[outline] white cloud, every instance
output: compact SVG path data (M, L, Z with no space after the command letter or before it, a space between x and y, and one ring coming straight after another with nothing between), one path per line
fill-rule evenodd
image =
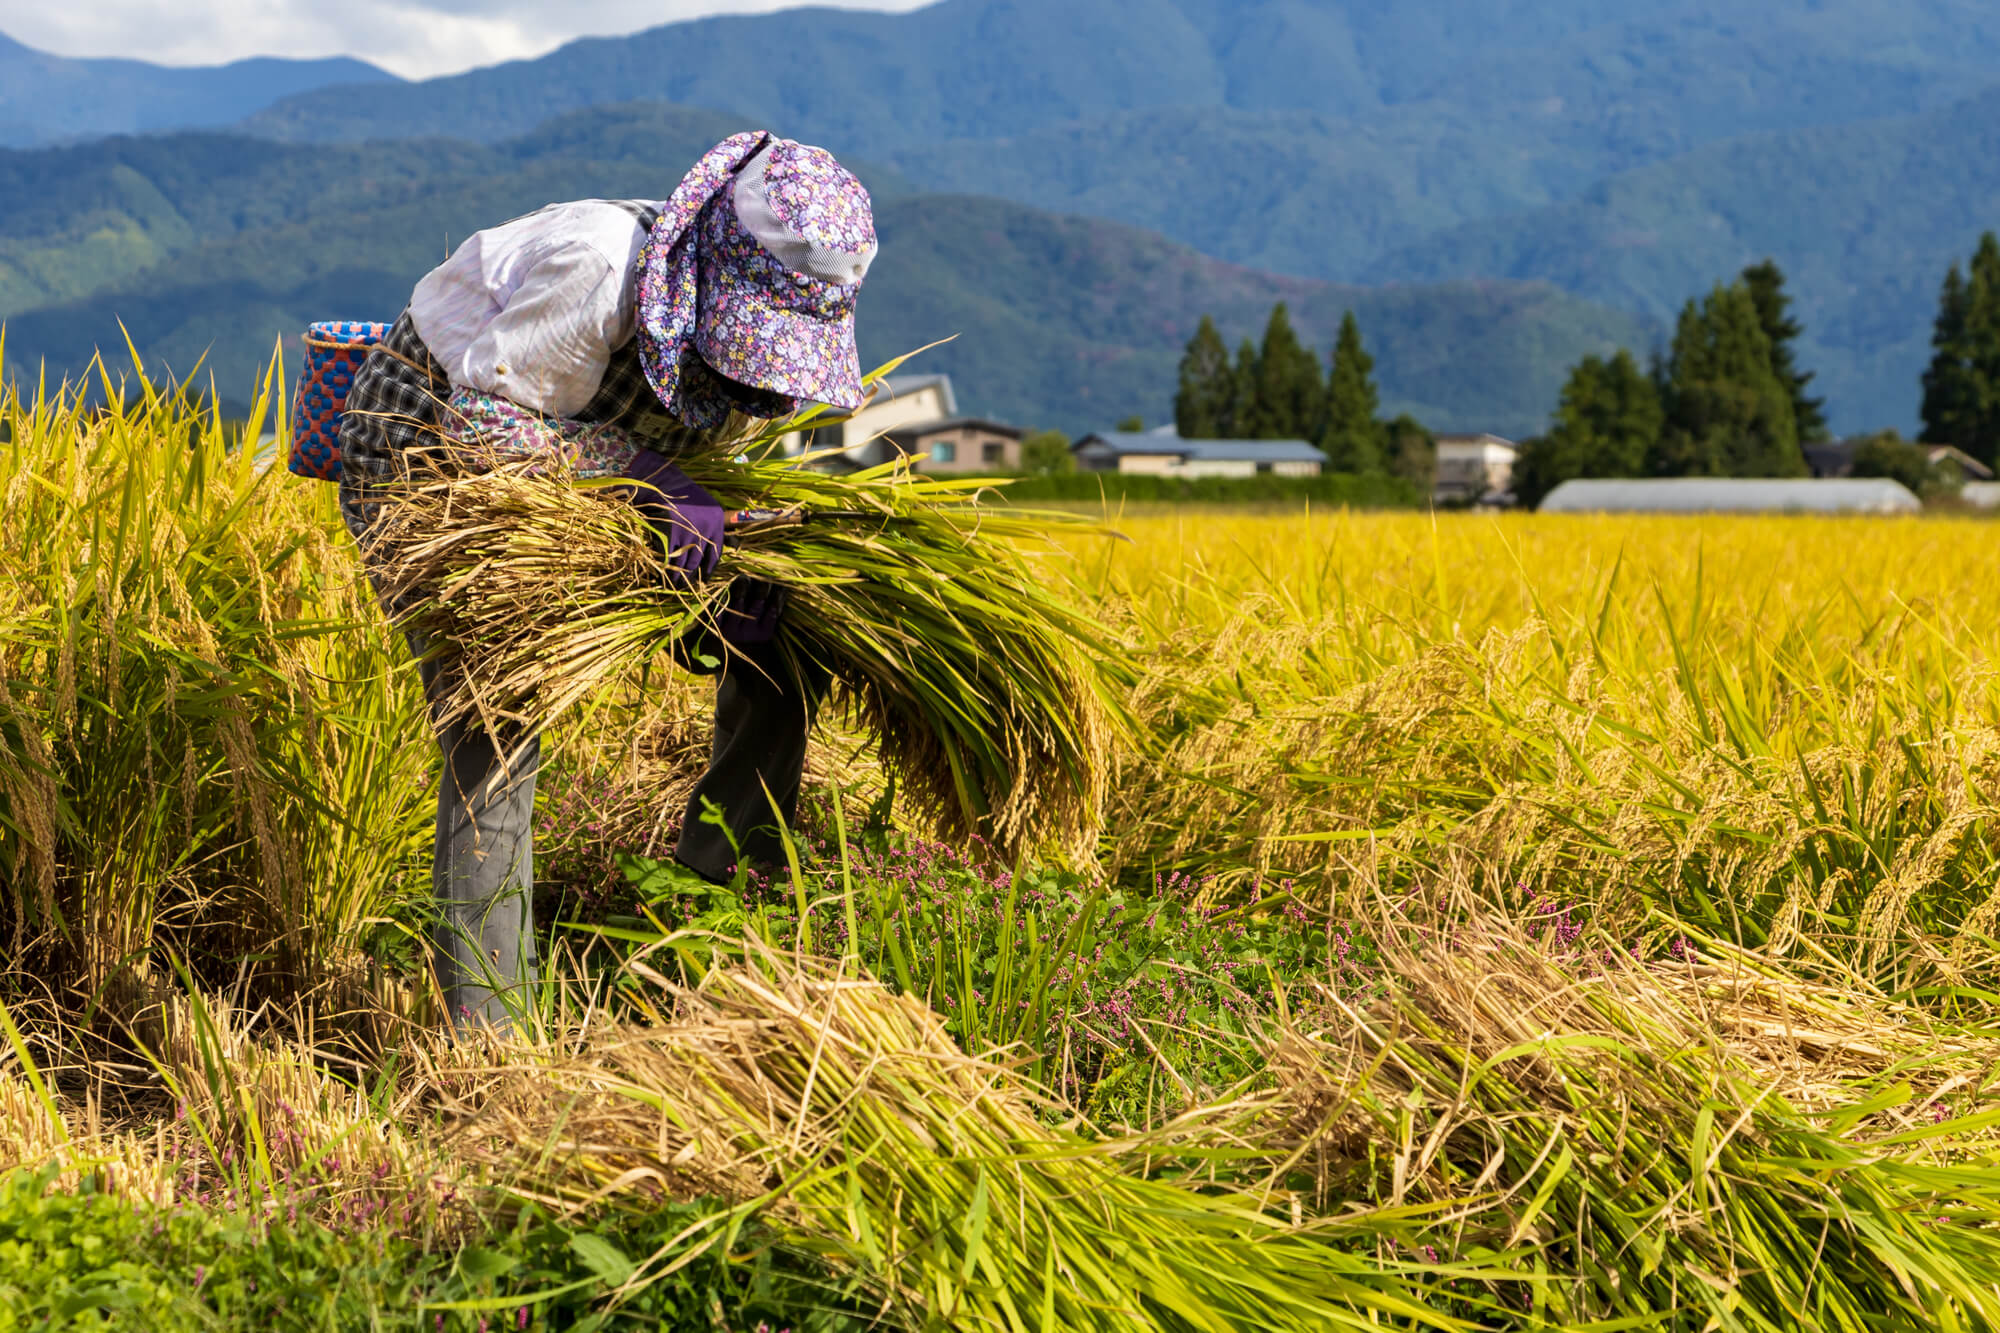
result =
M421 78L542 54L579 36L624 34L666 23L717 14L753 13L795 7L798 0L554 0L196 0L167 4L138 0L0 0L0 31L30 46L65 56L134 58L175 65L211 65L262 54L306 58L351 54L409 78ZM844 8L908 11L934 0L831 0Z

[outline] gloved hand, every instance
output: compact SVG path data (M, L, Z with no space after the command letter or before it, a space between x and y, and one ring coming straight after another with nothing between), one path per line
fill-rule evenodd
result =
M725 527L725 511L719 502L667 459L649 449L640 449L622 474L636 484L628 492L631 502L662 537L671 579L690 584L707 578L714 570L720 558Z
M760 580L738 577L732 581L727 602L719 617L719 634L728 644L741 648L770 642L774 637L786 603L785 589L779 585Z

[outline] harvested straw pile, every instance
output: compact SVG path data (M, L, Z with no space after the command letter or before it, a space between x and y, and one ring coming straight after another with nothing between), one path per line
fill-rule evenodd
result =
M917 817L948 837L979 833L1006 850L1046 840L1082 855L1095 837L1119 715L1120 653L1102 626L1064 600L1028 551L1054 524L1079 524L1074 517L984 507L976 484L935 480L894 465L837 478L766 456L785 422L752 439L699 449L676 460L727 507L840 515L750 530L731 542L715 578L693 590L665 586L663 561L637 512L596 485L517 463L409 482L392 507L382 550L392 552L385 594L444 657L448 712L539 727L670 649L723 657L730 651L712 634L732 577L750 577L781 585L789 592L779 640L790 660L815 659L834 673L836 705L878 738L884 765Z
M1144 1175L1161 1164L1144 1144L1101 1143L1046 1126L1021 1078L1006 1066L963 1053L931 1011L872 982L799 967L754 948L746 962L712 970L696 989L678 987L640 960L630 967L654 997L638 1025L598 1019L564 1035L568 1057L529 1048L481 1089L466 1140L542 1202L647 1210L665 1196L721 1193L746 1201L800 1246L857 1276L879 1294L893 1326L930 1328L1267 1330L1468 1329L1477 1325L1448 1313L1443 1284L1501 1278L1497 1259L1469 1255L1448 1268L1399 1260L1443 1211L1421 1207L1353 1212L1297 1226L1279 1194L1196 1189ZM713 942L682 933L664 943L705 951ZM1457 1298L1461 1313L1482 1310L1485 1299L1469 1292Z
M1740 949L1645 966L1613 949L1562 955L1512 925L1478 912L1452 932L1389 940L1380 961L1397 979L1387 998L1364 1004L1327 992L1316 1033L1295 1033L1272 1053L1291 1128L1271 1145L1342 1193L1364 1175L1381 1203L1468 1204L1463 1236L1496 1248L1534 1242L1540 1252L1523 1291L1531 1314L1558 1324L1702 1329L1843 1328L1915 1329L2000 1327L2000 1184L1996 1184L1991 1113L1958 1114L1987 1078L2000 1044L1949 1038L1914 1015L1798 981Z

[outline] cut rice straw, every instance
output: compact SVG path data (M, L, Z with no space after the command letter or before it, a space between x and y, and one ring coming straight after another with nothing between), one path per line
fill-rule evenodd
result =
M730 539L714 578L696 586L672 584L658 543L621 488L580 480L537 461L448 469L401 485L380 533L385 598L440 663L440 705L447 717L479 716L488 726L545 727L574 705L657 662L662 651L709 669L755 670L714 633L732 577L758 578L787 590L779 643L791 669L811 659L834 676L835 703L879 740L883 765L917 819L948 839L982 835L1005 854L1042 843L1084 859L1094 846L1113 745L1130 730L1121 705L1130 675L1122 649L1104 626L1066 599L1036 557L1054 528L1089 531L1098 525L1076 516L992 505L992 481L923 476L907 459L840 476L813 467L827 456L781 457L779 439L816 421L811 413L678 454L674 461L729 509L802 513L805 522L753 525Z
M1448 1224L1452 1209L1427 1204L1357 1211L1300 1224L1269 1209L1283 1199L1148 1177L1158 1160L1145 1143L1098 1142L1042 1123L1041 1106L1016 1070L960 1051L935 1013L874 983L781 957L754 943L691 989L671 982L644 957L629 965L639 1023L599 1020L571 1036L569 1057L532 1049L483 1090L475 1134L527 1194L548 1203L647 1211L660 1200L735 1179L734 1197L767 1205L763 1216L795 1245L862 1279L900 1327L1017 1330L1202 1330L1470 1329L1481 1325L1457 1314L1494 1309L1477 1285L1507 1278L1512 1255L1467 1252L1451 1265L1404 1260L1428 1225ZM676 934L657 947L704 954L717 943L703 935Z

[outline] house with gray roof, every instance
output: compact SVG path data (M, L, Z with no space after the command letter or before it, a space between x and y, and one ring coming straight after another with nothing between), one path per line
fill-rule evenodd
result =
M1326 457L1319 449L1302 440L1183 439L1172 425L1145 432L1099 432L1083 436L1070 446L1079 470L1184 477L1248 477L1264 474L1287 476L1311 476L1320 474Z
M1540 512L1665 513L1822 513L1890 514L1919 512L1922 506L1917 497L1899 482L1884 478L1785 479L1779 478L1648 478L1644 479L1576 479L1562 482L1541 501Z

